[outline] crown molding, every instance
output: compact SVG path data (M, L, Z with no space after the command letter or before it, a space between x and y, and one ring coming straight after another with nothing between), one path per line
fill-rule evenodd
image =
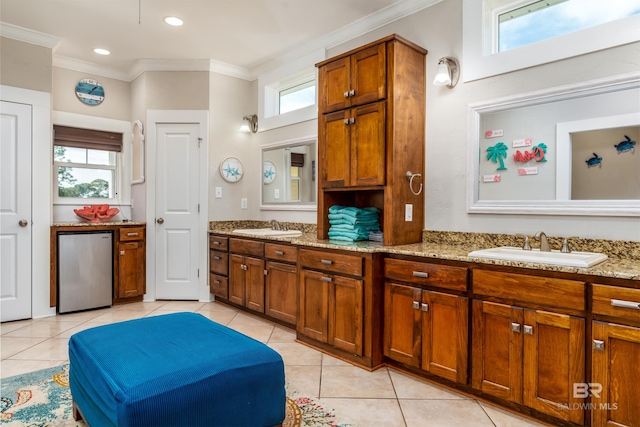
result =
M58 37L25 28L2 22L0 22L0 36L12 39L37 45L52 49L56 48L62 39Z
M209 59L196 59L192 60L184 59L139 59L128 71L129 81L132 81L143 73L145 72L158 71L209 71Z
M53 66L81 72L124 81L126 82L130 82L129 74L120 70L75 59L67 57L54 55L53 60Z
M212 72L239 78L250 81L257 79L257 75L251 71L245 68L236 66L219 61L215 60L210 60L210 66L209 70Z

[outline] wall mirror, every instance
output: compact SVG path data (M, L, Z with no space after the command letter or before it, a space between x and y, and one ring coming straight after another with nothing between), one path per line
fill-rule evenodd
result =
M635 74L567 86L469 105L467 212L472 213L536 214L609 216L640 216L640 74Z
M313 136L261 145L261 154L262 176L260 184L261 192L261 210L290 210L315 211L317 207L316 201L317 187L316 177L317 139Z

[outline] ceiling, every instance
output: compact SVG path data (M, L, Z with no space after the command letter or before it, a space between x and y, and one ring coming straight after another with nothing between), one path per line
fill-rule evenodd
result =
M187 61L192 60L210 60L251 74L257 67L283 55L330 47L442 0L0 0L0 18L3 36L20 39L23 28L54 37L54 61L64 61L98 67L104 71L101 75L131 76L138 60ZM171 27L162 21L165 16L177 16L184 21L183 27ZM108 49L112 55L102 56L92 51L97 47Z

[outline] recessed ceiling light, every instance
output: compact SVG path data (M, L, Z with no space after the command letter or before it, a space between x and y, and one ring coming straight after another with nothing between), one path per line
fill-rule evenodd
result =
M98 54L103 55L110 55L110 51L102 48L94 48L93 51Z
M179 18L178 17L168 16L170 17L165 17L164 20L167 24L174 26L181 26L183 25L183 21Z

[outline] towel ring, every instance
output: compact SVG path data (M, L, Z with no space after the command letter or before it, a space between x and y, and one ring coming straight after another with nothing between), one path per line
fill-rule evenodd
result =
M407 171L406 176L409 181L410 191L416 196L421 194L423 188L423 184L421 182L418 192L414 191L413 186L413 182L414 178L418 177L422 177L422 175L420 174L415 174L410 171Z

